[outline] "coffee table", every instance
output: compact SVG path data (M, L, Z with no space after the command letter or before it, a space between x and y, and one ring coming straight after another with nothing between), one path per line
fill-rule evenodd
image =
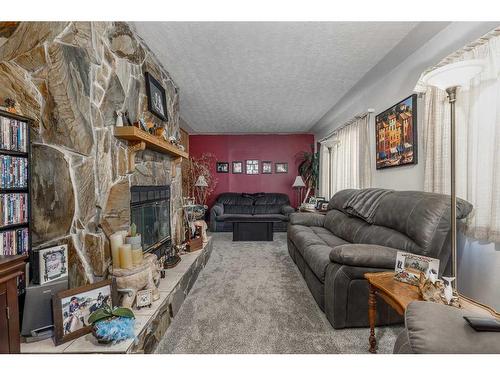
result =
M274 223L280 221L267 219L249 218L235 218L228 221L233 223L233 241L273 241L273 229Z
M394 279L394 272L365 273L364 277L368 280L369 286L369 291L368 304L369 308L368 313L370 327L369 348L369 353L376 353L377 344L375 335L376 313L376 297L378 296L391 306L398 314L404 315L407 307L412 301L422 300L418 287L398 281ZM479 303L471 299L459 294L459 299L462 309L466 309L482 315L489 314L499 319L500 315L488 306Z

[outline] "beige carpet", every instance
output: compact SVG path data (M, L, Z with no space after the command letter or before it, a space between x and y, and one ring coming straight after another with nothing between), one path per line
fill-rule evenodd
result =
M331 326L311 295L300 273L287 253L285 233L276 233L274 242L231 242L231 233L215 233L214 238L214 248L210 259L157 348L157 353L367 353L369 330L365 328L335 330ZM376 330L380 353L391 353L396 337L402 326L382 327Z

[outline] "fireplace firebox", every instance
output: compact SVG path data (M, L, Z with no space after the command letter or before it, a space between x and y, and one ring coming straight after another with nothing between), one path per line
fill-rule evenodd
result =
M170 186L131 186L131 222L137 226L137 233L141 233L143 251L155 253L159 257L165 255L171 248L170 204Z

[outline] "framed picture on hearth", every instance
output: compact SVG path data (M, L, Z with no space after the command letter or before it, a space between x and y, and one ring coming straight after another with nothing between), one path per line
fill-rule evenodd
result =
M148 110L163 121L167 121L167 112L166 97L166 93L164 88L159 81L152 76L148 71L145 74L146 87L146 91L148 102Z
M279 162L275 163L275 173L288 173L288 163L284 162Z
M398 103L377 115L375 119L376 139L376 169L381 169L413 164L417 164L417 95L415 94L404 99Z
M229 173L229 163L227 162L217 162L216 165L216 172L219 173Z
M270 161L262 161L262 174L272 174L272 162Z
M233 161L232 164L232 173L235 174L242 174L243 172L243 165L242 161Z
M259 174L259 161L257 160L246 160L246 174L249 175L254 175Z
M88 321L89 314L102 307L113 308L113 288L111 280L106 280L63 291L62 291L53 296L52 304L53 308L54 335L56 346L91 332L91 326Z

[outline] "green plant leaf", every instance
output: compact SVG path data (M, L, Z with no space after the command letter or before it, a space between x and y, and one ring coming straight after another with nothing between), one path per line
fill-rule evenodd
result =
M120 317L133 318L135 317L134 313L130 309L123 307L117 307L112 311L113 316Z
M89 324L93 324L103 319L105 319L113 316L110 312L106 311L107 310L102 308L95 311L89 316L88 321Z

